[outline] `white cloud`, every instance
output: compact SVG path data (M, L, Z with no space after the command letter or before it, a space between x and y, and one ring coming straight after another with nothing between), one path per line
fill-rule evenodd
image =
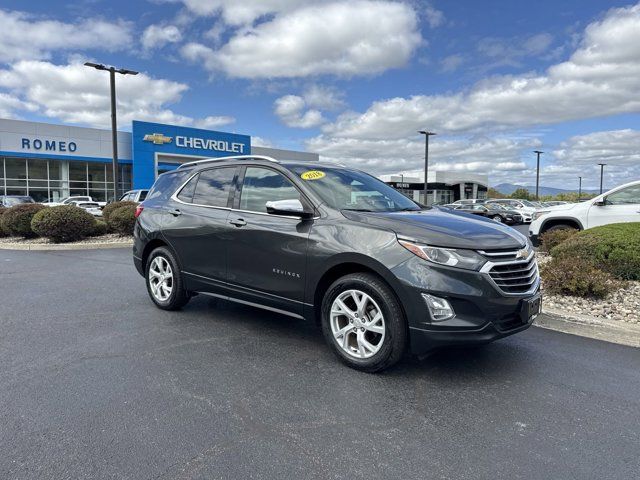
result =
M439 133L465 133L491 129L505 129L556 123L566 121L640 111L640 97L638 93L638 79L640 75L640 4L631 7L611 9L602 21L595 22L586 29L581 44L568 61L552 66L542 75L498 76L479 83L468 91L442 95L419 95L408 98L396 98L375 102L366 112L359 114L351 112L343 115L333 124L324 126L326 134L340 137L365 139L400 138L413 134L418 127L427 127Z
M553 36L548 33L540 33L535 35L522 38L511 38L507 39L490 37L482 39L478 42L477 51L487 57L498 61L504 64L516 63L518 59L530 56L538 56L547 51L553 42Z
M0 117L7 118L12 118L16 116L15 112L19 110L28 111L34 111L38 108L36 106L23 101L11 95L4 93L0 92Z
M420 169L424 161L424 140L416 134L413 138L389 139L361 139L328 137L320 135L306 141L307 150L319 153L323 159L341 163L366 170L376 174L407 172ZM520 158L523 149L530 149L541 145L537 139L488 138L481 135L469 138L432 139L430 146L430 166L435 169L486 173L490 171L496 174L503 172L521 171L527 167Z
M199 64L208 70L214 70L216 67L216 62L214 50L200 43L195 42L191 42L182 46L180 50L181 56L186 60L194 64Z
M145 29L142 36L142 45L145 50L160 48L169 43L176 43L181 41L182 35L179 29L173 25L151 25Z
M68 65L57 65L44 61L27 60L19 62L6 69L0 71L0 87L8 91L2 96L12 98L14 103L10 106L13 111L29 109L47 117L59 119L64 122L90 125L100 127L110 127L110 101L107 74L86 67L80 62L75 62ZM208 119L198 120L173 112L167 106L178 102L188 88L187 84L161 79L152 78L143 73L135 76L118 76L117 81L118 116L121 126L134 120L148 120L172 124L191 125L195 122L209 122L226 117L208 117Z
M320 0L313 1L311 0L245 0L241 1L235 0L181 0L189 10L198 15L208 16L220 14L226 24L236 26L250 24L260 17L271 14L287 11L306 4L312 4L327 3Z
M432 28L436 28L440 26L444 23L445 19L444 15L442 11L436 9L431 3L427 3L424 9L424 14L430 27Z
M132 41L131 28L131 23L120 20L113 22L97 19L85 19L72 23L67 23L39 18L23 12L0 10L0 61L7 62L17 60L49 58L51 52L56 50L97 49L111 51L121 50L129 47Z
M213 129L230 124L235 123L235 118L230 116L209 116L195 121L194 124L195 127L205 129Z
M585 165L595 165L599 163L607 163L613 167L626 165L640 167L640 131L628 129L623 130L595 132L590 134L575 136L562 143L553 153L560 163L567 166L574 166L579 168Z
M320 110L312 109L303 112L307 105L305 101L302 97L294 95L287 95L277 99L274 103L274 112L282 121L286 126L297 128L310 128L315 127L321 124L325 121Z
M335 111L345 106L344 93L339 91L333 87L316 84L312 84L305 89L303 96L306 104L311 107L323 110Z
M457 54L453 54L448 56L441 60L440 64L441 66L440 71L446 73L450 73L455 71L466 61L463 55Z
M377 0L355 0L347 2L336 2L319 5L315 3L279 13L272 18L257 25L236 30L227 43L217 50L198 44L182 50L186 59L202 61L204 67L213 70L221 70L231 77L248 78L286 78L328 74L344 76L375 74L405 65L422 40L419 30L415 11L406 4ZM273 3L279 3L283 10L285 5L291 7L302 2L266 2L273 8ZM252 14L248 18L255 14L255 4L250 2ZM212 5L227 2L208 2Z

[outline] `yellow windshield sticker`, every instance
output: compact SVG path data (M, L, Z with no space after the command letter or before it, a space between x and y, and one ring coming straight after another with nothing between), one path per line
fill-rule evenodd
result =
M317 180L322 178L325 177L325 173L321 171L315 170L310 170L312 171L307 171L301 174L301 178L304 180Z

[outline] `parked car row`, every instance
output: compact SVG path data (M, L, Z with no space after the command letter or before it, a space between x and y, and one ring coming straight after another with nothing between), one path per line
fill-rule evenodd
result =
M482 216L510 225L522 223L531 223L534 213L538 210L568 203L562 201L538 202L522 199L464 199L442 206L448 208L455 209Z

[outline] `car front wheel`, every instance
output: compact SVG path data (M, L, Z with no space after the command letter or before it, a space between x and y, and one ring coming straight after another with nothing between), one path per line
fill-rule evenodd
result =
M407 326L401 307L392 290L377 276L365 272L344 276L332 284L325 294L321 308L323 333L327 342L340 359L350 367L368 372L376 372L387 368L398 362L406 350L407 342Z
M496 215L492 217L493 220L497 222L502 223L502 217L500 215Z
M150 255L147 262L145 275L147 288L151 300L160 308L166 310L177 310L181 308L189 301L190 297L189 293L184 289L179 267L174 255L171 251L163 247L158 247Z

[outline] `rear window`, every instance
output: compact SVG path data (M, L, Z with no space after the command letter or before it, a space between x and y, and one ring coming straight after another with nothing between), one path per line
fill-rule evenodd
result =
M145 205L149 205L152 201L165 201L169 199L178 188L188 177L192 173L192 169L180 169L159 175L156 181L148 193L145 199Z
M194 204L218 207L226 207L228 203L230 189L233 182L236 169L235 167L229 167L225 168L220 168L205 170L199 174L198 179L193 197Z

